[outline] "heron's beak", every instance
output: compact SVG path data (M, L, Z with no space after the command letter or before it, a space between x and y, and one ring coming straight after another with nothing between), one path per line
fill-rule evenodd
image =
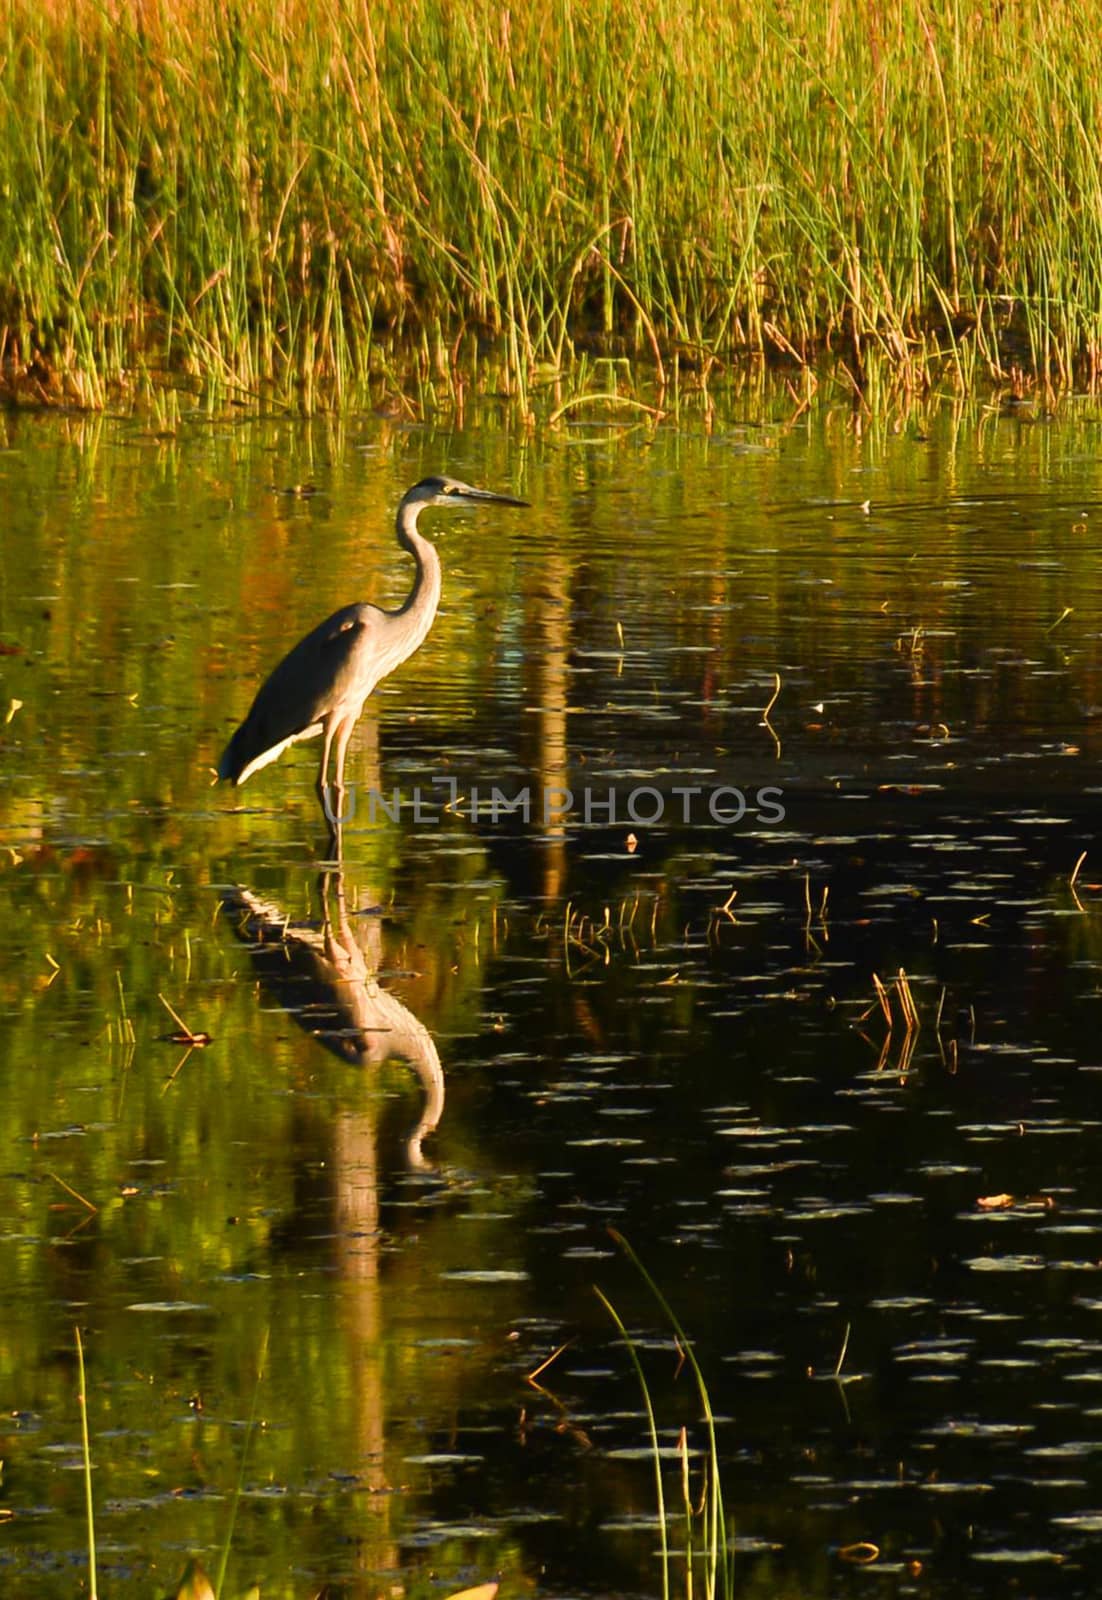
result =
M466 487L457 493L457 498L500 504L522 508L529 507L530 503L520 499L492 491L470 487Z

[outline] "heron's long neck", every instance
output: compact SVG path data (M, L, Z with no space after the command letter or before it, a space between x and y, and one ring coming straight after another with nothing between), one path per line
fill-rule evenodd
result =
M398 509L397 536L399 544L413 556L416 566L414 584L406 601L394 615L402 619L404 644L407 656L420 646L430 629L438 607L441 591L441 566L435 547L417 531L417 518L421 507L403 505Z

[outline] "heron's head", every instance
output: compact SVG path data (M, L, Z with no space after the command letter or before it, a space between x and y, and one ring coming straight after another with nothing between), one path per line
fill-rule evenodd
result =
M429 506L455 506L467 503L496 503L519 507L527 506L528 502L506 495L474 487L455 479L444 476L431 476L425 478L412 487L403 498L403 506L422 508Z

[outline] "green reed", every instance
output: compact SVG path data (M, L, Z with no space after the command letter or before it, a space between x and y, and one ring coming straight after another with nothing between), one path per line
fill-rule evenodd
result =
M671 1600L671 1545L678 1523L684 1530L685 1600L694 1600L697 1567L704 1600L730 1600L734 1585L730 1531L726 1523L715 1418L706 1381L689 1339L673 1308L626 1239L613 1228L608 1232L630 1260L660 1308L676 1340L677 1346L693 1377L706 1446L703 1455L704 1487L699 1506L694 1507L690 1490L689 1453L686 1430L682 1427L678 1451L681 1471L682 1507L677 1518L668 1506L664 1490L662 1462L653 1400L637 1347L614 1306L598 1287L595 1292L613 1321L625 1345L639 1384L647 1417L658 1516L663 1600ZM699 1548L694 1545L694 1522L702 1524Z
M88 1593L91 1600L98 1600L97 1563L92 1484L92 1470L87 1413L87 1388L82 1340L79 1325L75 1330L79 1385L78 1401L81 1419L82 1462L88 1547Z
M641 10L620 0L553 0L492 6L485 0L276 0L3 0L0 30L0 354L9 387L94 406L165 383L311 411L377 389L403 392L416 409L458 405L469 384L501 385L528 410L534 392L588 351L647 357L660 382L689 362L697 376L750 351L800 364L832 351L863 394L883 380L918 390L945 373L962 386L1018 368L1054 384L1095 377L1102 332L1102 84L1088 48L1094 11L1077 0L1026 0L991 13L950 0L795 0L783 7L654 0Z

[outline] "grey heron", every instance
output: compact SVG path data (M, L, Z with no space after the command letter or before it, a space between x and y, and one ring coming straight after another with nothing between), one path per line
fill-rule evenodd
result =
M379 681L417 651L432 626L441 593L441 565L435 548L418 530L418 517L427 507L490 503L524 507L529 503L442 476L428 476L408 490L399 505L396 522L397 542L417 563L413 586L404 604L393 612L368 603L354 603L337 611L300 640L263 682L246 717L227 745L218 767L218 778L240 785L298 741L323 735L316 789L334 832L342 812L344 762L351 735L367 698ZM329 808L327 774L331 752L335 753L334 811Z

